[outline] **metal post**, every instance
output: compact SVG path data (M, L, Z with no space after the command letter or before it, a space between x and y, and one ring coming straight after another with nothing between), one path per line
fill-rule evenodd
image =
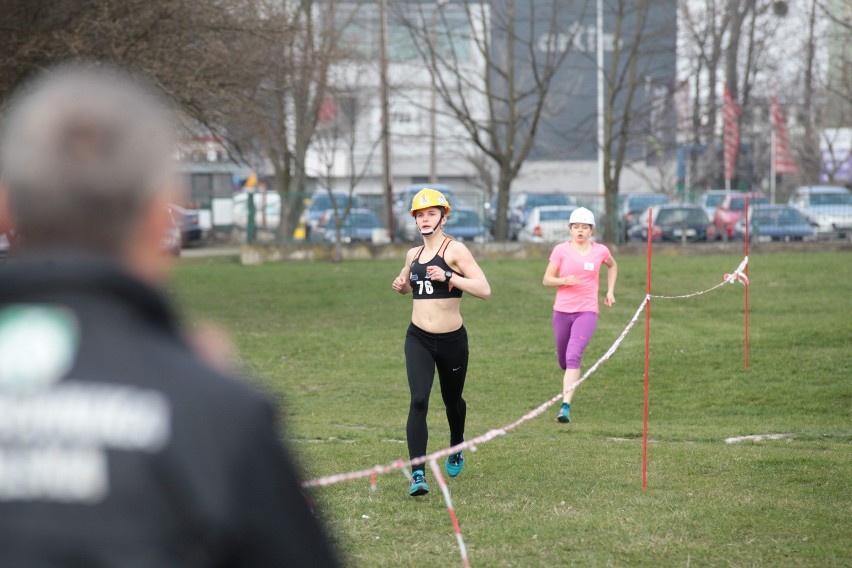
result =
M442 7L446 4L448 0L436 0L435 6L432 7L431 19L431 23L429 31L429 43L431 58L430 126L430 166L429 175L431 184L437 183L437 83L437 64L436 60L437 40L436 28L437 26L437 16Z
M605 141L604 137L604 114L605 110L604 87L604 52L603 29L603 0L597 0L596 40L597 46L597 128L598 154L599 190L602 195L605 195L604 176L604 145Z
M437 160L436 155L437 151L436 138L437 133L436 118L437 89L436 82L437 65L436 64L436 37L435 28L437 24L437 12L440 6L440 2L436 6L432 7L431 22L429 31L431 62L431 66L430 117L430 166L429 175L431 184L437 183Z
M386 31L387 21L385 0L379 0L380 24L379 34L380 44L380 82L381 114L382 162L382 184L385 201L386 215L388 231L392 239L394 234L394 227L391 178L390 167L390 147L389 138L390 134L389 119L388 67Z
M770 204L776 204L776 174L777 176L776 167L776 137L774 125L771 134L770 162Z
M255 191L249 191L247 194L247 217L246 240L248 244L254 243L256 239L257 229L255 215L256 217L256 208L254 199L255 195Z
M646 285L645 328L645 351L644 374L643 419L642 471L641 485L644 492L646 488L647 482L647 458L649 423L649 374L650 340L651 296L652 240L653 241L652 231L653 227L651 210L649 208L648 213L647 254Z

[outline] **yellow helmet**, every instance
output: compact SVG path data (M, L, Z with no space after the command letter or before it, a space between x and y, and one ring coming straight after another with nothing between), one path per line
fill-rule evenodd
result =
M445 196L439 191L429 188L423 188L413 197L410 213L414 217L417 210L433 207L442 207L447 215L450 211L451 207Z

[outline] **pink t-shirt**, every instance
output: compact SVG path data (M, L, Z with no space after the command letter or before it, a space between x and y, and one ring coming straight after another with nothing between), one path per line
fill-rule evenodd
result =
M558 276L563 277L571 275L577 276L581 280L578 284L570 286L560 286L557 290L553 309L560 312L571 313L585 311L598 313L599 274L601 265L612 256L606 245L592 242L588 252L584 255L579 254L572 246L570 240L556 245L551 254L549 260L559 266Z

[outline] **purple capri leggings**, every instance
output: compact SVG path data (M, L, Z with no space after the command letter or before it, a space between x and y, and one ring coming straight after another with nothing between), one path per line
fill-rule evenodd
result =
M558 361L561 369L579 369L583 353L596 329L598 318L597 312L584 312L568 313L553 311L553 325Z

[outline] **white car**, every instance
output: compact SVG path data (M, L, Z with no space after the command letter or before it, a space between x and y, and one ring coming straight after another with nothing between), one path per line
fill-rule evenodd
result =
M558 242L570 239L569 221L570 215L576 207L568 205L551 205L547 206L534 207L528 214L525 223L518 234L518 241L525 242Z
M255 225L258 229L265 230L276 230L280 224L280 197L278 193L274 191L254 193L255 219ZM248 215L248 204L249 192L241 192L233 196L233 222L236 227L243 230L247 227Z
M789 199L788 204L803 213L808 219L817 226L817 236L824 239L838 237L844 238L852 236L852 194L844 186L807 186L797 188Z
M556 191L539 193L523 192L512 194L508 212L509 240L517 240L518 235L526 220L527 214L536 207L540 207L554 205L559 205L576 207L577 205L575 198L564 193Z
M0 260L4 260L7 255L10 247L10 243L5 233L0 233Z

